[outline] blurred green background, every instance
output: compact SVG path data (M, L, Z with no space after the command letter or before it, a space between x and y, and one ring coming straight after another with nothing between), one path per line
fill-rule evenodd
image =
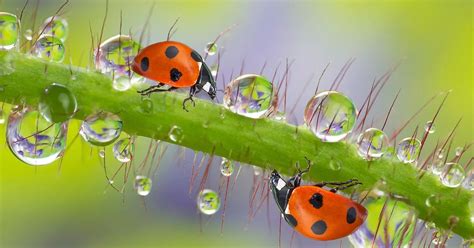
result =
M227 83L232 71L239 71L241 63L245 59L244 73L257 73L266 60L268 68L264 74L271 78L272 71L284 58L294 59L288 98L290 108L297 103L296 111L289 118L290 122L301 124L303 109L314 88L303 91L303 86L312 74L319 75L327 63L332 62L323 81L323 88L327 89L343 64L351 57L356 58L340 89L360 106L367 95L373 78L381 75L391 67L401 61L400 66L382 93L369 117L380 127L396 92L402 90L386 130L393 131L407 119L430 97L448 90L452 92L437 121L435 134L430 137L428 146L432 147L438 138L445 138L458 119L463 118L452 147L461 146L474 140L474 109L472 69L472 1L225 1L156 1L145 44L162 41L175 18L180 17L174 39L186 43L200 51L222 31L233 24L238 25L217 44L226 50L221 62L222 73L226 79L218 78L218 84ZM195 195L187 195L192 155L188 150L186 160L178 159L178 147L170 147L155 177L152 192L146 199L146 209L143 200L134 194L132 184L128 185L124 198L107 186L97 151L79 138L68 148L59 171L59 161L47 166L35 168L22 163L13 156L5 144L0 147L0 247L249 247L278 247L278 214L274 205L270 206L271 221L269 229L265 211L261 211L251 223L247 224L248 199L252 181L251 168L244 168L237 183L237 190L231 194L226 213L224 232L220 234L220 214L202 221L202 229L195 206ZM90 41L89 22L95 36L99 33L105 9L105 1L85 0L71 0L63 16L69 21L70 33L67 43L67 64L70 60L74 65L88 66L90 59ZM133 1L111 0L103 39L119 33L120 12L123 11L123 28L138 38L153 1ZM409 137L416 126L422 127L434 114L442 97L438 97L407 129L404 135ZM63 1L40 0L36 25L56 11ZM293 243L294 247L336 247L349 245L348 241L318 242L297 237ZM25 2L14 0L2 0L0 10L18 14ZM31 1L24 14L23 30L31 26L31 17L36 1ZM139 160L145 155L149 140L139 139L136 149ZM292 231L283 223L281 244L288 247ZM218 167L215 162L208 187L218 188ZM72 121L69 130L69 143L77 133L80 122ZM119 164L109 155L106 162L113 169ZM5 140L5 125L0 125L0 140ZM466 157L473 157L472 149Z

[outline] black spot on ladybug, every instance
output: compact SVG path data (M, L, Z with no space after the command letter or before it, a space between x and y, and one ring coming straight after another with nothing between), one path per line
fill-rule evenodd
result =
M349 208L347 212L346 219L347 223L351 224L355 222L357 214L355 209L356 208L353 207Z
M313 194L309 201L312 204L314 208L318 209L322 207L323 205L323 197L320 193L317 193Z
M191 53L191 57L197 62L202 62L202 58L194 49Z
M317 235L321 235L322 234L326 231L327 227L326 222L322 220L318 220L320 221L315 222L311 227L312 232Z
M285 214L285 218L289 224L293 227L296 227L297 225L297 220L290 214Z
M140 67L142 71L147 71L149 67L149 61L148 57L143 57L140 62Z
M170 59L174 58L178 53L179 51L177 47L173 46L169 46L169 48L168 46L165 52L166 57L168 57Z
M170 78L173 82L177 82L179 80L182 75L182 74L178 69L174 68L170 70Z

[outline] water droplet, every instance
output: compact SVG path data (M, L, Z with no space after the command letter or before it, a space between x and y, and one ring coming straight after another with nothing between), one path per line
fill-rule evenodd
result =
M457 156L461 156L464 150L464 148L462 147L457 147L455 150L455 155Z
M184 136L183 130L179 127L175 125L170 129L168 136L169 135L170 140L177 143L181 143Z
M63 42L67 39L68 33L69 32L67 20L58 16L52 16L44 20L44 22L39 30L44 30L43 33L44 34L50 35L55 37L59 39Z
M101 112L96 113L88 116L82 123L80 131L80 134L86 142L96 146L104 146L108 145L112 143L119 137L122 130L122 122L120 118L116 115L111 113L101 111Z
M7 130L7 142L10 149L17 158L26 163L34 166L50 164L62 155L66 146L67 128L67 123L50 123L42 117L38 111L33 111L26 107L18 111L11 113L8 119Z
M445 163L443 159L435 158L431 164L430 167L431 172L436 175L440 175L442 172L445 166Z
M356 116L356 109L351 99L340 93L335 91L324 91L313 97L307 104L304 114L304 119L305 123L316 136L323 141L328 142L337 142L345 138L352 130L355 124Z
M149 114L153 112L153 101L151 99L147 98L143 98L141 101L141 102L140 106L143 113Z
M134 59L140 48L140 44L127 35L117 35L110 38L102 43L99 48L94 54L95 58L95 68L105 74L109 75L114 79L113 88L120 91L128 90L133 85L143 82L144 78L134 73L131 68Z
M382 156L386 151L387 146L389 142L387 137L385 133L381 130L376 128L369 128L359 135L357 142L358 146L358 154L362 157L369 160L374 158L378 158Z
M397 156L399 160L405 163L410 163L415 161L418 157L420 150L421 143L418 139L409 137L404 139L398 144L397 149Z
M435 229L436 227L435 223L431 222L427 222L429 221L425 222L425 227L426 229L431 230Z
M152 180L149 178L145 176L137 175L135 179L135 183L134 186L137 191L137 194L141 196L146 196L150 193L152 186Z
M209 55L212 56L216 54L218 49L217 44L213 42L209 42L206 46L205 48L205 52Z
M434 121L427 121L424 128L425 128L425 131L430 134L434 133L436 131L436 127L433 122Z
M126 91L130 89L132 85L131 80L128 76L114 76L113 81L112 87L116 90L119 91Z
M33 54L34 54L38 57L43 59L55 62L62 62L65 56L65 48L63 43L59 38L49 35L42 35L37 41L33 50Z
M262 76L251 74L247 74L238 77L231 82L225 89L224 99L223 99L225 107L238 114L252 118L263 118L271 106L273 95L273 88L272 83Z
M222 158L222 160L220 170L222 175L228 177L232 175L234 170L234 165L233 161L230 160L225 158Z
M435 194L431 195L425 200L425 202L426 206L430 208L436 207L435 206L440 204L440 199L438 195L433 195Z
M415 231L415 224L417 220L415 214L410 210L409 206L402 202L390 199L388 201L386 197L380 197L382 198L368 199L364 205L368 213L378 213L376 214L369 214L366 221L352 234L349 236L349 240L354 247L408 247L411 241ZM382 212L385 202L386 204L386 211ZM377 232L377 239L373 240L373 238ZM379 227L379 217L381 222ZM381 217L379 213L382 213Z
M341 162L339 161L337 161L333 159L334 160L332 160L329 162L329 166L332 170L337 171L339 171L340 170L342 166L341 167Z
M254 174L255 176L259 176L263 173L263 169L262 168L257 166L253 166L254 172Z
M273 117L274 120L282 122L286 122L286 114L283 112L278 111Z
M5 118L4 111L0 109L0 125L4 124L5 122Z
M435 156L439 158L439 159L443 159L445 155L446 151L442 148L441 148L437 150L435 154Z
M20 25L16 15L9 13L4 12L0 12L0 50L10 50L15 47L18 43L19 37L18 39L19 33Z
M41 96L39 104L39 110L43 117L50 122L59 123L71 119L77 110L77 101L75 97L71 91L65 86L57 83L54 83L44 89L43 93Z
M102 148L100 151L99 149L99 156L102 158L106 157L105 156L105 152Z
M211 66L210 69L211 73L214 78L217 76L218 70L218 64L215 64Z
M218 194L212 190L208 189L204 189L198 194L197 203L198 208L203 214L210 215L214 214L219 210L220 206L220 199Z
M114 157L120 162L125 163L130 162L134 153L134 145L132 142L130 138L125 138L118 141L114 144L113 149Z
M441 181L445 186L453 188L459 187L465 178L465 173L464 169L460 164L456 163L447 163L444 170L440 175Z
M24 33L24 36L26 40L31 41L32 39L32 37L33 33L31 29L27 29Z
M474 197L471 197L471 198L468 205L469 205L469 209L471 214L470 217L471 224L472 223L474 223Z

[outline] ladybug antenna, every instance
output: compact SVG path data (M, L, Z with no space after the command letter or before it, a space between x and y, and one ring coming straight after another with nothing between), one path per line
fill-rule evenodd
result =
M173 34L174 36L174 34L176 31L175 29L173 32L173 30L175 26L179 20L180 18L178 17L175 21L170 28L168 32L167 39L168 42Z

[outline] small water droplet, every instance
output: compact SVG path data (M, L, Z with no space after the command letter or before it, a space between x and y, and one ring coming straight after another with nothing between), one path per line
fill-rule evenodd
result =
M425 227L427 230L431 230L436 229L436 227L435 223L431 222L427 222L429 221L425 222Z
M253 166L254 174L255 176L259 176L263 173L263 169L262 168L257 166Z
M307 104L304 114L304 120L307 127L320 139L325 142L337 142L345 138L352 130L355 124L357 112L352 100L346 96L336 91L324 91L313 97Z
M150 193L152 186L152 180L149 178L145 176L137 175L135 179L135 183L134 186L137 191L137 194L141 196L146 196Z
M201 213L202 213L206 215L210 215L214 214L219 210L220 206L220 200L219 196L215 191L208 189L204 189L198 194L197 201L197 206Z
M121 120L117 115L102 111L88 116L82 123L80 131L80 134L86 142L96 146L104 146L108 145L112 143L119 137L122 130L123 124Z
M96 69L105 74L110 75L113 79L113 88L119 91L124 91L129 89L133 85L139 84L145 80L145 78L133 72L132 67L133 61L140 48L140 44L127 35L116 35L103 42L99 47L99 49L94 52Z
M102 148L100 151L99 149L99 156L102 158L106 157L105 156L105 152Z
M131 139L129 138L125 138L118 141L114 144L113 149L114 157L120 162L125 163L130 162L134 153L134 144L133 144Z
M429 196L425 201L426 206L430 208L434 208L435 206L440 204L440 199L438 195L433 194Z
M282 122L286 122L286 114L283 112L278 111L273 117L274 120Z
M369 128L359 135L357 140L358 150L358 154L363 158L368 160L381 157L386 151L387 146L389 142L387 137L385 133L381 130L376 128Z
M175 125L170 130L168 134L171 141L178 143L181 143L183 139L184 135L183 130L179 127Z
M222 160L220 170L222 175L228 177L232 175L234 170L234 165L233 161L230 160L225 158L222 158Z
M436 129L436 127L434 123L432 122L434 121L427 121L424 128L425 128L425 131L430 134L435 133Z
M66 40L69 32L67 20L58 16L52 16L47 18L46 18L39 30L44 30L43 33L48 35L53 36L59 39L63 42Z
M11 113L8 119L7 130L7 142L10 149L15 156L22 161L30 165L36 166L49 164L61 157L66 146L67 128L67 123L50 123L42 117L38 111L34 111L25 107L18 111Z
M4 111L0 109L0 125L4 124L5 122L5 118Z
M211 73L214 78L217 76L218 70L218 64L215 64L211 66L210 69Z
M77 109L77 101L75 97L71 91L65 86L57 83L54 83L44 89L43 93L41 96L39 104L39 110L43 117L47 120L54 123L63 122L68 120L73 117Z
M460 164L456 163L447 163L444 170L440 175L441 181L445 186L453 188L459 187L465 178L465 173L464 169Z
M18 43L19 39L19 34L20 24L18 18L17 20L17 16L10 13L2 12L0 12L0 50L10 50L15 47Z
M210 56L212 56L216 54L218 49L217 44L213 42L209 42L206 46L205 48L205 52Z
M140 105L142 112L146 114L151 114L153 111L153 101L149 98L143 98Z
M26 31L25 29L24 35L25 39L29 41L33 40L32 39L32 37L33 33L31 29L27 29Z
M436 175L440 175L442 172L445 166L445 163L443 159L435 158L432 163L431 162L429 169L430 167L431 172Z
M262 76L250 74L240 76L235 79L228 85L226 87L224 95L224 106L237 114L252 118L263 118L270 108L271 106L273 95L273 87L272 83Z
M340 165L343 164L339 161L333 159L329 162L329 166L332 170L337 171L339 171L340 170L342 166Z
M43 33L37 41L33 50L33 54L40 58L54 62L63 62L65 55L65 48L63 42L59 38L49 35Z
M435 156L439 158L439 159L443 159L445 155L446 151L442 148L441 148L437 150L435 154Z
M455 154L457 157L461 156L464 150L464 148L462 147L457 147L455 150Z
M411 163L415 161L418 157L420 150L421 143L418 139L409 137L404 139L398 144L397 149L397 156L399 160L405 163Z

